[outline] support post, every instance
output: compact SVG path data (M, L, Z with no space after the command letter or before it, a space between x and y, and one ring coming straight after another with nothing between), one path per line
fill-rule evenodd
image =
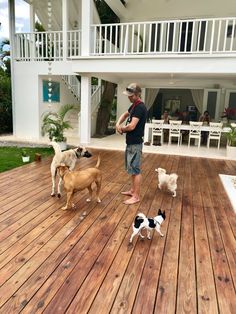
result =
M92 0L82 0L82 10L81 8L82 15L81 13L82 18L82 22L81 27L82 31L81 42L81 55L84 56L88 56L90 55L91 39L91 28L92 14L93 4Z
M63 40L63 61L66 61L67 59L67 48L68 46L67 41L67 37L68 25L67 21L68 17L68 13L67 0L62 0L62 22Z
M14 68L15 48L15 0L8 0L9 16L9 34L11 50L10 55L11 53L11 58L10 63L11 61L11 81L12 101L12 107L13 125L13 135L16 135L16 131L15 129L16 125L15 108L15 95L14 72Z
M91 133L91 78L87 76L81 76L81 108L80 113L81 111L80 118L80 143L84 145L86 145L90 143Z

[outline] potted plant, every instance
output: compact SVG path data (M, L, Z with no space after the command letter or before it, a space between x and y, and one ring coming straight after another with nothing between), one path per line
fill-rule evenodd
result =
M227 156L230 157L236 158L236 127L235 127L231 125L227 128L229 128L229 132L226 133L227 141Z
M42 135L48 134L50 140L52 141L52 140L56 142L60 145L61 149L61 150L65 150L67 145L66 144L66 138L64 134L64 131L72 127L69 121L66 121L65 118L66 114L71 110L74 109L74 105L67 104L62 106L61 106L58 112L51 112L53 111L43 113L42 118L42 128L41 126Z
M30 157L28 153L27 153L25 149L22 149L21 153L22 157L22 161L25 162L29 162L30 161Z

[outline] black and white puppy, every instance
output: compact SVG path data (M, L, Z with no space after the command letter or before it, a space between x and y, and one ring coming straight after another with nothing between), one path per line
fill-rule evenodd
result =
M153 218L149 218L144 215L143 213L139 213L135 218L133 225L133 232L130 238L130 241L128 242L132 243L133 237L138 234L139 234L141 238L145 238L144 237L141 232L142 229L147 229L147 238L150 239L150 230L155 229L163 238L164 234L161 233L160 227L162 223L165 219L166 218L165 211L162 212L160 208L158 211L158 215Z

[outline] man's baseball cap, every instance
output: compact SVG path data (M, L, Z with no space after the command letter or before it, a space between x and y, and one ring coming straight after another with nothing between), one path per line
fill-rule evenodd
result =
M136 95L141 93L141 87L136 83L132 83L125 89L127 90L123 91L123 94L127 96L133 96L135 93Z

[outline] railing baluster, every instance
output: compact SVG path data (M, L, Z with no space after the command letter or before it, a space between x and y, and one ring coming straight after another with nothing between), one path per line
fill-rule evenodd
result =
M230 52L232 52L233 48L233 43L235 31L235 19L233 19L232 30L231 37L230 48Z
M170 27L170 23L166 23L167 28L166 26L167 31L166 42L166 47L165 51L169 52L169 39Z
M163 48L163 38L164 26L164 22L161 22L160 25L161 29L160 42L160 52L164 51L163 50L162 46Z
M157 40L158 26L160 24L156 23L155 24L155 30L154 35L155 33L154 44L154 52L158 51L156 50L157 46Z
M137 39L137 52L139 52L140 48L140 24L138 24Z
M195 35L195 21L193 21L192 35L191 42L191 46L190 51L193 52L193 46Z
M134 25L133 23L132 28L131 33L132 31L131 40L131 53L135 52L134 51Z
M122 23L121 28L120 43L120 53L123 53L123 40L124 38L123 39L124 33L123 35L124 31L124 28L123 30L124 26Z
M152 52L151 51L151 41L152 29L152 25L154 24L150 23L149 25L149 29L148 44L148 53Z
M224 37L223 50L225 53L226 49L226 42L227 38L228 24L228 20L226 20L225 23L225 28Z
M181 45L182 31L182 23L184 22L180 21L180 22L179 26L180 24L179 29L179 37L178 48L178 52L182 51L181 50Z
M210 54L212 54L213 48L213 44L215 32L215 20L213 20L212 27L211 37L210 48Z
M127 54L128 48L128 29L129 31L128 27L129 29L129 24L127 24L126 27L125 37L124 46L124 55Z
M21 57L23 61L24 59L23 46L23 34L20 35L21 37L20 36L21 40L20 42L21 44Z
M199 31L198 36L197 49L198 53L200 50L200 45L201 33L201 29L202 21L199 21Z
M109 51L110 50L109 52L111 55L112 51L112 33L113 27L111 24L110 29L110 47Z
M174 52L175 51L175 47L176 33L176 23L174 23L173 28L173 33L172 46L172 50L170 51Z
M142 45L143 44L142 50L143 54L145 52L145 48L146 36L146 22L143 26L143 41Z
M107 51L107 26L103 26L105 27L104 42L104 52L106 55Z
M186 22L186 28L185 35L185 39L184 52L187 52L187 48L188 34L189 22Z
M115 53L117 53L118 43L118 26L116 23L115 34Z
M99 54L103 53L102 52L102 27L104 26L100 26L99 29Z
M204 46L203 50L205 53L206 49L206 45L207 39L208 35L207 37L208 33L208 21L206 21L205 33L204 40Z
M218 52L219 51L219 47L221 32L222 20L220 20L219 23L218 36L217 40L217 44L216 51Z

